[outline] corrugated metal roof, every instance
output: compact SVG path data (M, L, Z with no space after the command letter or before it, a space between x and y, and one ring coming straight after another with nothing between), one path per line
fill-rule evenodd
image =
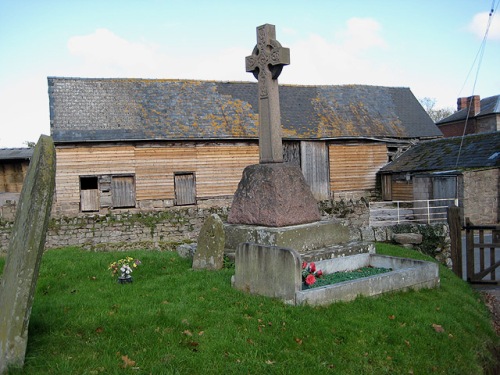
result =
M16 160L20 159L22 160L31 159L34 149L32 148L0 148L0 160Z
M452 137L422 142L409 149L395 160L381 169L381 172L395 173L408 172L434 171L441 170L480 168L489 167L500 167L500 132L492 132L463 136L465 137Z
M475 116L468 116L471 117L478 117L496 114L500 114L500 95L490 97L486 98L480 100L480 112ZM437 125L458 121L464 121L467 117L468 107L466 107L441 120L436 123Z
M55 142L142 140L237 139L258 139L258 100L256 83L182 80L112 79L66 78L48 77L49 87L51 134ZM441 133L408 88L399 88L361 85L327 86L310 86L280 85L281 114L284 139L322 139L344 137L363 137L428 138L441 137Z

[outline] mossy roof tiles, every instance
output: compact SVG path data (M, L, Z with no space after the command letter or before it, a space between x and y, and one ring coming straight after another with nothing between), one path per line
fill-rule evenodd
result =
M460 170L479 168L500 167L500 132L492 132L463 136L465 137L452 137L422 142L411 148L396 159L381 169L382 173L391 173L435 171Z
M51 134L55 142L72 142L146 140L253 139L258 138L258 103L256 83L183 80L137 79L97 79L48 77L49 90ZM329 86L312 86L280 85L281 115L284 139L323 139L349 137L361 137L430 138L443 136L408 88L399 88L359 85Z

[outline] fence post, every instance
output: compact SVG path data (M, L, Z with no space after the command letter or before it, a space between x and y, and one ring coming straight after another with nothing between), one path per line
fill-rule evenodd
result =
M400 203L401 202L397 201L397 222L399 225L400 221Z
M462 279L463 278L462 257L462 243L460 213L460 209L455 206L450 206L447 210L447 219L449 227L450 235L450 241L452 265L452 269L455 274Z
M466 253L467 275L467 281L471 282L474 278L474 231L471 227L472 225L469 218L466 218Z

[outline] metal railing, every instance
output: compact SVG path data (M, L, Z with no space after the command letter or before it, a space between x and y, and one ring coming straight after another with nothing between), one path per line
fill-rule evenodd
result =
M421 200L407 201L370 202L370 226L387 226L405 223L430 224L436 222L446 222L447 218L447 208L452 205L458 205L458 199L454 198L446 199Z

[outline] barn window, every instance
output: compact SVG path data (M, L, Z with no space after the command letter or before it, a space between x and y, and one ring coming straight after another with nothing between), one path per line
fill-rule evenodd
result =
M88 212L99 211L99 199L98 180L97 176L80 176L80 208L82 212Z
M113 208L124 208L135 207L136 203L135 195L135 191L134 176L112 176L111 182L111 186L112 204Z
M174 174L175 203L177 205L187 205L196 204L196 191L195 174L190 172L178 172Z

